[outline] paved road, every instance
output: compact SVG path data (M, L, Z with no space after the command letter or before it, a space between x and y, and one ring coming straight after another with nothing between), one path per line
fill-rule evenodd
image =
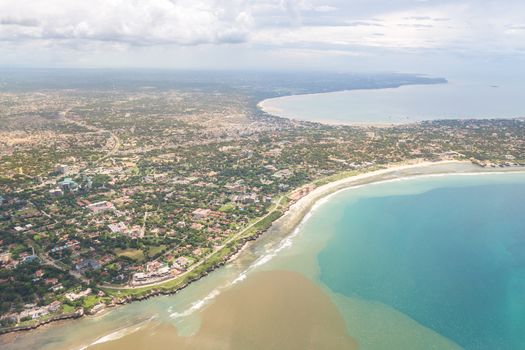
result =
M282 195L279 199L275 205L275 207L266 214L225 241L223 244L216 248L197 263L191 266L188 270L172 278L157 282L138 286L125 286L103 285L98 286L102 288L107 288L119 290L132 289L150 287L163 284L174 280L182 277L190 273L203 264L215 255L230 243L239 238L249 230L280 208L281 203L286 196Z

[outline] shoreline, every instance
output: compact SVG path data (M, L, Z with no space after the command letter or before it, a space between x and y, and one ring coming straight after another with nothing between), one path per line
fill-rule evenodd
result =
M395 90L409 86L417 86L436 85L449 84L449 81L440 83L420 84L404 84L397 86L373 88L365 88L349 89L329 91L294 94L272 97L259 101L256 105L257 109L267 114L275 117L282 118L297 122L305 122L316 123L331 126L343 126L366 127L372 127L385 128L403 125L420 123L425 120L416 120L405 122L382 122L350 121L335 119L305 119L295 115L287 116L282 115L283 111L281 108L273 107L267 105L270 100L282 99L297 96L308 96L335 93L340 93L356 91L379 90Z
M506 120L523 119L523 109L501 111L490 109L487 105L486 109L472 108L460 111L431 112L426 109L409 112L399 111L390 117L393 120L385 120L385 116L390 116L388 111L381 110L363 119L362 113L357 112L341 115L335 118L324 119L323 115L339 114L332 109L328 108L311 114L299 108L292 106L296 104L304 105L305 100L291 101L292 107L289 103L272 105L272 102L289 102L288 98L321 96L331 94L360 93L368 91L377 91L384 93L400 94L401 98L405 92L399 90L415 88L422 89L430 89L442 86L453 90L440 99L453 99L455 95L453 93L458 87L466 83L459 81L452 82L447 80L446 82L436 83L429 83L403 84L395 86L348 89L289 94L266 98L256 103L256 109L271 116L286 119L297 122L315 123L330 126L348 126L368 128L374 127L383 128L410 125L439 120L468 120L472 119L481 120L499 119ZM352 94L344 99L346 108L349 103L355 103L360 99ZM466 82L468 86L472 85L480 88L488 86L479 82ZM331 99L320 98L317 102L323 104L333 104ZM421 96L432 96L433 91L422 90L426 92ZM369 101L369 103L377 103L381 101L382 95L378 95L375 102ZM473 97L466 94L465 98L469 100L471 104L476 104L472 101ZM389 108L394 111L398 110L400 106L394 105ZM480 96L487 95L486 91L477 91ZM379 119L371 122L370 119ZM359 102L356 103L359 110Z
M250 244L258 239L261 235L270 234L276 231L282 232L283 237L289 237L303 221L315 206L332 195L340 191L349 189L353 187L412 177L430 175L477 174L524 172L525 167L510 167L493 170L482 167L468 160L453 160L427 161L419 159L398 163L390 164L380 168L373 168L351 174L339 174L340 178L333 179L327 178L318 180L311 183L317 187L294 202L288 203L278 217L271 220L266 228L257 230L253 234L240 236L235 240L234 249L207 267L203 262L203 270L191 276L170 288L162 288L162 284L167 284L177 279L163 281L159 284L146 285L139 288L147 289L144 294L129 295L115 303L108 305L98 313L90 314L82 309L76 310L75 317L58 315L49 320L45 320L29 325L0 330L0 335L32 330L50 324L68 319L79 319L85 316L94 317L107 312L116 307L138 301L143 301L156 296L169 295L175 294L219 268L236 260ZM449 165L455 164L471 165L477 168L475 172L447 171L442 171L423 173L410 173L410 170L418 169L425 170L432 166ZM123 288L122 291L133 290L131 286L129 289ZM274 210L278 210L278 204ZM114 289L115 293L120 290ZM399 172L409 172L404 174ZM240 231L244 232L246 228Z

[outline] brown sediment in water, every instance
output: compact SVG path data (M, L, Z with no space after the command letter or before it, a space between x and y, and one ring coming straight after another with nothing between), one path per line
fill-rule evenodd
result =
M289 350L326 349L358 349L358 344L347 334L345 322L336 307L325 293L317 286L299 273L284 271L270 271L255 274L242 283L218 296L214 303L203 311L201 317L201 327L195 335L187 337L179 336L174 326L163 324L151 325L122 338L93 346L88 349L128 350L141 349L156 350L161 349L234 350L285 349Z

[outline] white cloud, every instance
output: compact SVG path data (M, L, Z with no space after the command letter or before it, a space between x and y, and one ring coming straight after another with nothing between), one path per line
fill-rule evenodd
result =
M241 42L247 40L252 21L250 13L246 11L246 1L180 0L152 0L148 1L132 0L91 0L87 1L59 0L36 1L32 0L3 0L0 4L0 40L86 40L122 42L141 45L164 44L175 44L188 45L206 43Z
M420 1L410 0L92 0L0 0L0 65L9 57L15 55L21 58L33 56L33 50L48 50L66 60L70 57L72 62L79 62L88 50L107 57L113 54L138 58L146 47L180 56L180 48L189 48L183 52L191 57L190 49L194 52L195 60L201 59L199 47L205 46L207 52L231 53L233 62L248 57L253 60L261 50L277 50L279 55L289 55L299 60L311 57L319 59L323 52L329 57L351 57L367 55L377 55L379 51L421 53L442 51L450 54L487 55L523 55L525 51L525 3L521 0L437 0Z
M353 19L331 24L329 20L315 25L306 25L288 28L266 28L253 34L252 40L262 44L272 43L280 47L299 44L312 46L319 45L334 45L352 47L367 47L397 50L401 49L442 50L461 52L469 51L480 54L505 52L512 48L517 51L525 48L525 31L520 30L523 26L515 23L525 23L525 5L518 2L508 4L506 8L491 7L488 12L483 6L475 6L472 2L458 1L454 4L432 5L428 2L410 9L377 13L372 17Z

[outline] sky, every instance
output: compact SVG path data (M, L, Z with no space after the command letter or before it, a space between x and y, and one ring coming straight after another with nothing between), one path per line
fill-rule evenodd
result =
M525 0L219 0L0 0L0 66L18 67L89 67L203 69L296 69L354 71L396 71L441 74L459 74L483 70L510 75L525 64Z

